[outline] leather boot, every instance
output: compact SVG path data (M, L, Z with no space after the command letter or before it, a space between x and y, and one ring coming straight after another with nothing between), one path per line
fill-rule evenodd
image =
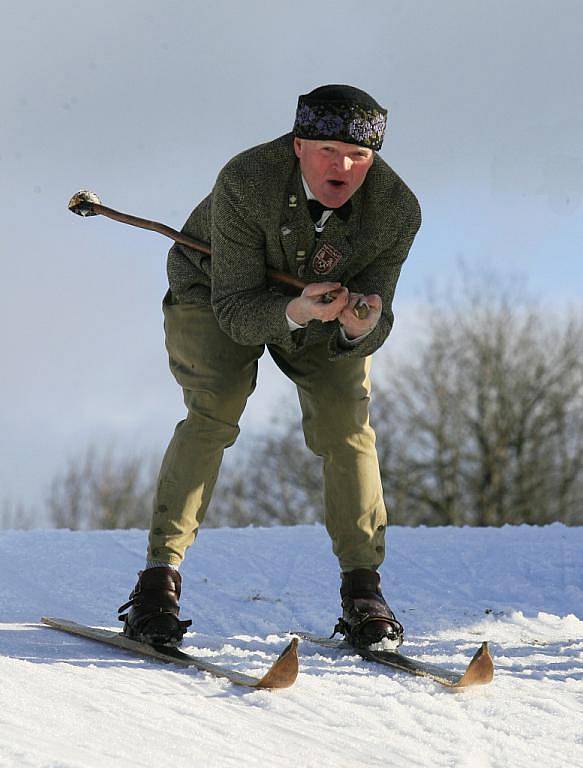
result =
M396 648L403 642L403 628L385 601L380 588L380 576L377 571L366 569L359 569L342 574L342 581L340 589L343 613L334 631L344 635L349 643L356 647L367 647L388 640Z
M180 609L178 601L181 593L181 575L177 570L170 567L162 566L147 569L140 572L138 582L129 597L129 601L118 609L119 613L129 608L128 612L119 616L119 620L124 622L123 632L128 638L153 645L179 645L187 628L192 624L192 620L182 621L178 619Z

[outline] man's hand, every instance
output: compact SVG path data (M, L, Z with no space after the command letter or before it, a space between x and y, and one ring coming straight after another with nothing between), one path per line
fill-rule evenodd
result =
M289 318L300 325L305 325L311 320L315 319L325 323L339 318L348 305L350 296L349 291L338 282L332 283L326 282L324 283L313 283L306 286L299 297L292 300L287 306L286 312ZM332 302L326 303L322 300L325 294L332 294L336 297Z
M348 302L338 317L339 322L343 326L347 339L353 339L359 337L375 328L381 315L382 309L382 300L380 296L376 294L366 295L351 293ZM368 304L369 308L368 316L364 319L360 319L355 315L354 308L357 303L363 300Z

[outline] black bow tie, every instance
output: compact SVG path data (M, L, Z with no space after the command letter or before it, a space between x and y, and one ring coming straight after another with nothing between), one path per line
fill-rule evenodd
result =
M339 208L333 209L328 208L318 201L319 200L311 199L307 201L308 207L311 218L314 223L319 222L324 211L331 210L343 221L347 221L350 216L352 209L352 203L350 199L341 206Z

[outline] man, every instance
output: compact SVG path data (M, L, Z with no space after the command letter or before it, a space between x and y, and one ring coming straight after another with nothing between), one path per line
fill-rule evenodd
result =
M266 345L278 367L297 385L307 446L324 461L325 523L341 568L342 617L337 627L355 646L402 640L402 627L382 597L378 569L383 560L386 518L373 430L368 419L370 356L386 339L393 325L392 300L400 271L421 222L416 196L377 154L382 144L387 114L370 95L349 85L326 85L300 97L293 132L237 155L221 170L212 193L195 208L182 231L212 245L212 258L176 243L168 254L169 291L164 300L165 332L171 370L183 390L187 416L177 426L162 463L152 519L146 567L123 610L124 632L130 637L157 644L178 644L190 622L178 619L181 579L178 569L203 520L218 473L224 449L234 443L245 403L255 386L258 360ZM268 280L267 269L290 273L308 285L295 299Z

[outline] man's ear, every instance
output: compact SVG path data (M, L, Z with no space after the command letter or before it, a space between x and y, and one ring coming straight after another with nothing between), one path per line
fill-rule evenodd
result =
M299 137L294 137L294 150L296 155L298 159L301 158L302 150L302 141Z

